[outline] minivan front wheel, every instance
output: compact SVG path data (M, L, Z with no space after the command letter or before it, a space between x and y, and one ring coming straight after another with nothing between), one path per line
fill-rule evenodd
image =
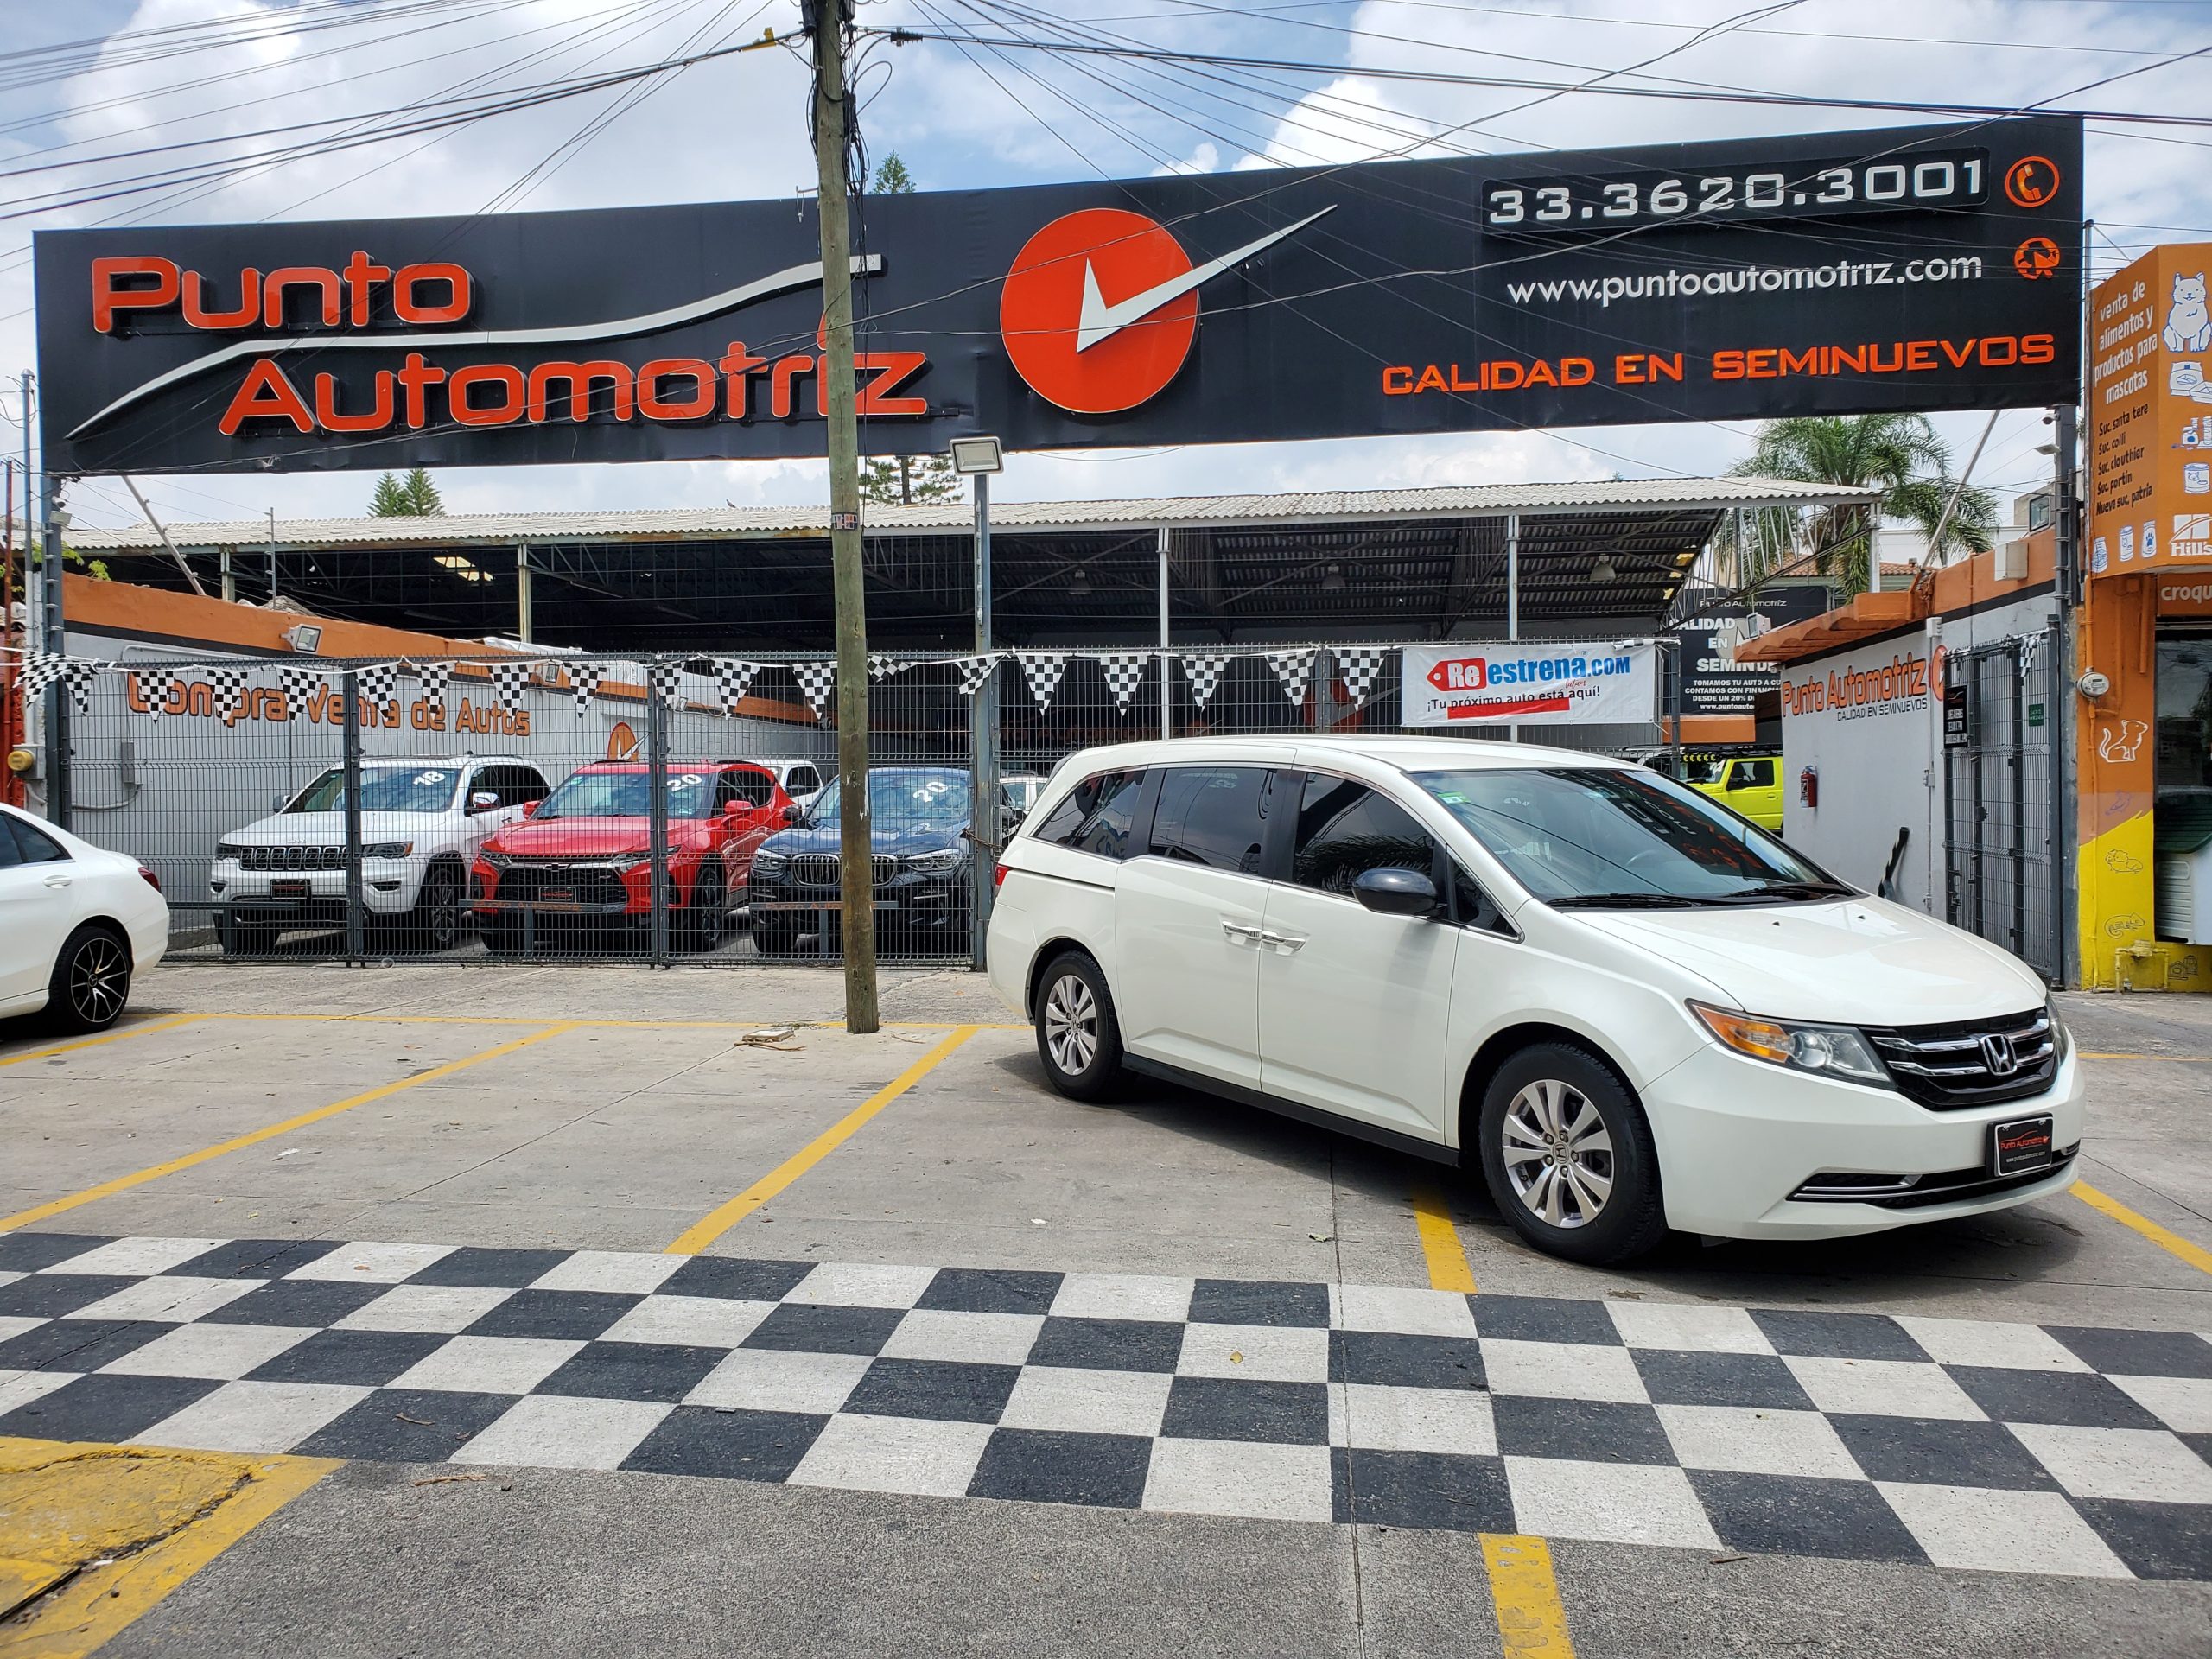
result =
M1038 1052L1050 1082L1058 1092L1075 1099L1095 1103L1108 1097L1120 1074L1122 1053L1116 1018L1103 973L1094 960L1081 952L1067 951L1056 957L1039 977L1034 1013Z
M1503 1064L1485 1090L1478 1128L1479 1157L1491 1196L1516 1231L1540 1250L1592 1265L1619 1262L1655 1249L1667 1233L1656 1155L1647 1121L1637 1102L1613 1071L1586 1050L1566 1043L1548 1043L1525 1049Z

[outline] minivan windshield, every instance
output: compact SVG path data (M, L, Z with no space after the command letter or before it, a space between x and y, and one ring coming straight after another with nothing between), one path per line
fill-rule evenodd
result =
M1646 770L1604 767L1547 767L1427 772L1414 776L1535 897L1559 907L1665 908L1734 904L1809 901L1856 894L1785 846L1690 788Z
M461 772L457 767L372 766L362 769L361 806L366 811L440 813L450 808ZM345 807L345 772L334 767L317 779L284 810L290 814L340 810Z
M634 771L574 773L554 790L535 814L536 820L607 817L645 818L652 814L650 774L642 769ZM667 814L672 820L708 817L714 793L711 774L671 769L667 777Z
M868 776L869 812L872 828L895 831L934 828L954 832L969 822L969 785L967 777L946 770L890 768L872 770ZM841 812L841 781L832 779L808 814L809 823L821 826L839 822Z

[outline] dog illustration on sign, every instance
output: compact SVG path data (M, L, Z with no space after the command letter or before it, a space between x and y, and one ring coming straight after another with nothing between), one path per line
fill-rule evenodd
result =
M2147 721L2123 719L2116 726L2107 725L2100 728L2097 749L2099 760L2109 763L2124 763L2136 760L2143 741L2149 730Z
M2212 346L2212 311L2208 311L2206 276L2202 271L2187 276L2177 274L2173 279L2171 304L2163 333L2164 343L2169 350L2178 352L2202 352Z

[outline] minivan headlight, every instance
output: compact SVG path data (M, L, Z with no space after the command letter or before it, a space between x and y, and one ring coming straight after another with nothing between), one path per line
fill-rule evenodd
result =
M1778 1066L1879 1087L1892 1087L1892 1081L1862 1034L1853 1027L1777 1020L1719 1008L1693 1001L1688 1006L1714 1037L1731 1050Z
M2055 1063L2063 1065L2072 1051L2073 1046L2070 1032L2063 1020L2054 1001L2047 1001L2044 1011L2050 1027Z

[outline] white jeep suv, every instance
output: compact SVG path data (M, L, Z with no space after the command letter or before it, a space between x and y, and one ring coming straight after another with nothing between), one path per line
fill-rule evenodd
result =
M481 843L545 798L550 787L537 765L516 757L463 755L446 758L363 760L361 797L363 898L368 922L379 932L417 949L445 950L459 942L466 915L467 872ZM345 773L333 766L275 813L224 836L209 874L210 893L219 902L218 931L226 955L266 951L290 927L342 925L346 914L346 874Z

